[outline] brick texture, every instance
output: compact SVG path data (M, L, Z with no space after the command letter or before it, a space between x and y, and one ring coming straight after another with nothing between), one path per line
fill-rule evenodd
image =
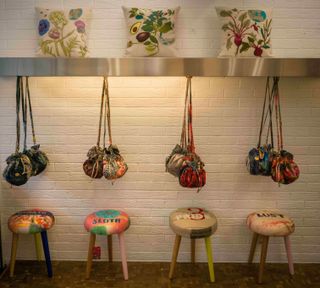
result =
M50 164L46 172L30 180L26 186L14 189L2 180L0 198L4 251L7 262L9 258L11 236L6 226L6 221L11 214L20 209L38 207L51 210L56 216L57 221L49 236L53 260L84 260L87 254L88 236L83 227L83 220L88 213L101 208L117 208L125 210L132 218L132 225L126 234L129 261L170 261L174 237L168 225L168 215L175 208L185 206L202 206L213 211L218 217L219 227L213 239L215 260L219 262L245 262L248 255L251 235L245 225L245 219L248 213L261 208L279 209L293 217L297 227L292 237L294 258L298 262L320 262L320 228L320 181L320 84L319 79L307 78L283 78L280 83L284 123L285 147L294 154L301 169L301 178L294 184L279 187L268 178L249 176L244 163L247 152L256 144L265 78L194 78L194 127L197 150L206 164L208 183L198 195L194 190L182 189L175 178L164 172L164 159L179 140L185 82L183 78L167 77L110 78L113 136L129 166L128 174L113 185L104 179L91 181L81 170L88 150L96 141L100 94L102 79L93 77L79 78L66 77L58 78L31 78L31 89L37 135L43 149L49 154ZM73 1L0 1L0 56L34 56L36 36L33 30L33 6L69 7L85 2L94 8L91 41L91 56L122 56L124 35L120 5L169 6L181 5L178 45L182 56L215 56L219 45L210 46L218 39L217 21L214 11L214 5L236 5L234 1L152 1ZM319 57L319 28L317 17L320 8L319 1L236 1L242 7L274 5L274 55L281 57ZM0 149L1 171L5 166L4 160L14 150L15 138L15 78L0 78ZM268 261L286 262L285 251L281 239L271 239ZM35 259L33 240L30 236L23 236L19 244L18 259ZM183 240L179 261L189 261L189 241ZM201 240L197 248L197 261L206 261L204 246ZM105 260L106 239L97 237ZM115 258L119 259L118 246L115 242Z

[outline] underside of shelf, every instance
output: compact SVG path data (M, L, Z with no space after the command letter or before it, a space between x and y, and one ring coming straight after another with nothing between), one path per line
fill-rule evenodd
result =
M0 59L0 76L108 76L184 76L189 75L203 77L224 77L228 76L241 77L277 76L288 77L320 77L320 58L314 58L231 58L141 58L85 58L87 59L75 58L6 58L4 57Z

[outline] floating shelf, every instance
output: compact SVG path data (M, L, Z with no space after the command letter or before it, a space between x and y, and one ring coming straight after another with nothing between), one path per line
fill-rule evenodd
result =
M225 58L162 58L158 57L146 58L87 58L83 59L79 58L10 58L0 58L0 76L15 76L19 75L24 76L183 76L187 75L207 77L224 77L228 76L241 77L275 76L290 77L320 77L320 58L314 58Z

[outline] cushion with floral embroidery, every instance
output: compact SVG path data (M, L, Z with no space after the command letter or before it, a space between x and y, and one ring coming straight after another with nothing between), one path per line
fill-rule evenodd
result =
M221 51L219 56L256 56L258 57L271 56L271 39L272 9L263 9L241 10L234 8L216 7L216 11L221 21L221 28L223 36Z
M52 9L36 8L37 18L37 26L39 38L38 49L38 55L44 56L61 57L88 57L87 33L91 10L81 8L64 10Z
M148 9L122 7L127 25L128 37L126 55L135 56L166 56L164 57L176 56L175 41L176 40L175 29L176 18L180 8L156 10Z

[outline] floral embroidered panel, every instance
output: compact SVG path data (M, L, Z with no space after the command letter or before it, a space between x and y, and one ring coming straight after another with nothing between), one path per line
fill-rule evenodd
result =
M123 7L123 11L126 19L128 34L126 54L130 56L163 56L167 57L176 56L175 42L176 38L175 31L175 26L176 18L180 8L170 9L156 10L137 8L131 8Z
M88 52L87 38L89 20L91 11L88 9L76 8L78 9L59 10L36 8L37 18L37 28L39 37L37 54L41 56L51 57L88 57Z
M222 39L222 46L219 56L232 56L243 57L241 56L250 57L250 56L257 57L266 57L271 56L272 52L271 46L272 14L272 9L239 10L235 8L216 7L216 11L221 21Z

